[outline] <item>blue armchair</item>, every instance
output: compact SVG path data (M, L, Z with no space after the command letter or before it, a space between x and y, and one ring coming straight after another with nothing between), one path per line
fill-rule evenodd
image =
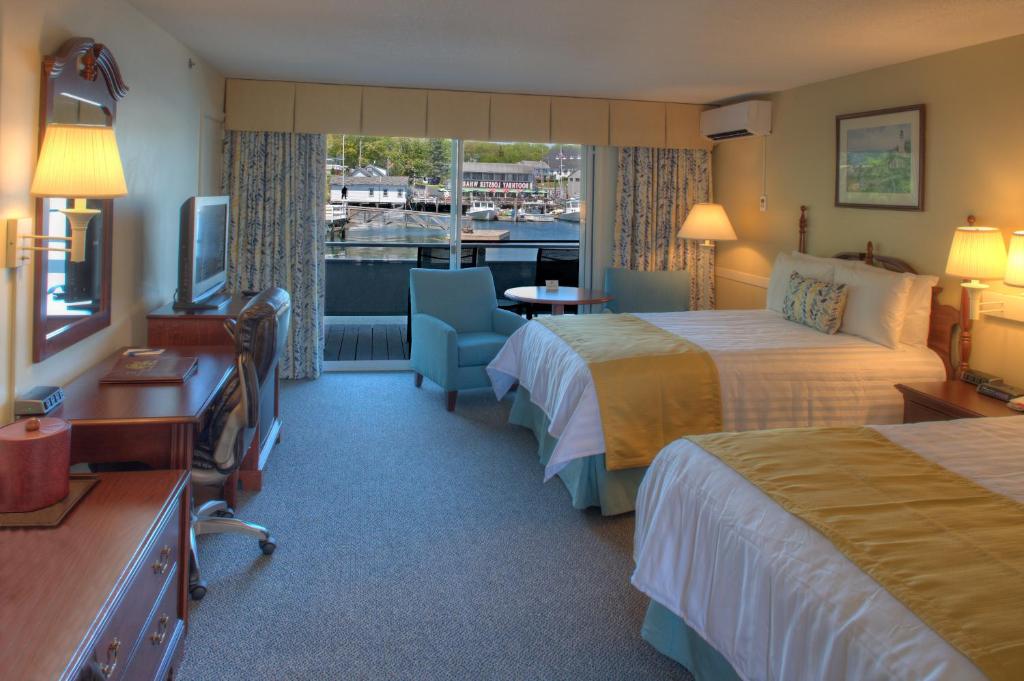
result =
M453 412L459 390L490 386L490 382L485 369L512 333L526 322L521 316L498 308L492 274L487 267L453 270L410 269L410 298L412 318L411 366L415 372L415 386L420 387L424 376L441 386L447 393L447 409Z
M605 271L604 291L614 299L606 304L606 310L618 313L633 312L660 312L685 311L690 309L690 290L689 273L685 271L635 271L624 269L610 268Z

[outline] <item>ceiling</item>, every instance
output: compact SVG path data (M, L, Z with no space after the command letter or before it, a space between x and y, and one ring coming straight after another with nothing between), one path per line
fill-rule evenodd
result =
M770 92L1024 33L1024 0L608 0L348 0L128 0L229 77L641 99L707 103L747 94Z

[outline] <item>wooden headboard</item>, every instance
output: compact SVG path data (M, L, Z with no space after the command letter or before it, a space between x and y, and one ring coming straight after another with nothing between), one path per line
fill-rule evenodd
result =
M938 297L943 288L935 286L932 292L932 306L929 326L928 345L941 359L946 370L947 380L956 376L958 368L963 368L970 353L971 340L969 330L962 328L961 312L952 306L939 303ZM916 270L907 262L898 258L875 254L873 242L868 241L865 252L842 252L832 256L839 259L863 262L868 265L899 273L917 274ZM799 232L799 251L806 254L807 226L807 205L800 207Z

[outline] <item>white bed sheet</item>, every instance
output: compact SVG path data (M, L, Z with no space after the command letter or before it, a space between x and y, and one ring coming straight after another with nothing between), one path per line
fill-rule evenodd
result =
M723 431L734 431L786 427L852 425L898 423L902 420L902 401L894 383L945 380L945 370L939 357L926 347L907 346L891 349L855 336L840 334L829 336L784 319L781 314L770 310L746 310L738 311L701 311L636 315L662 328L693 341L709 352L717 366L721 385ZM587 364L562 339L538 322L525 324L511 336L487 369L497 396L501 398L516 381L530 391L532 401L543 410L551 422L549 433L559 439L545 470L545 481L574 459L604 453L605 443L595 388Z
M637 498L633 585L677 615L726 657L744 679L898 679L930 681L966 681L985 678L981 671L835 548L825 537L769 499L763 492L711 454L686 439L667 446L650 466ZM1024 417L1011 417L876 427L885 437L998 493L1024 503Z

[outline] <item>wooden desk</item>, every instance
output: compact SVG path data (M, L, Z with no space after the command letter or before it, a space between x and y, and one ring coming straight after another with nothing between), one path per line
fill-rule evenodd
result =
M224 320L235 319L252 297L236 295L220 308L209 310L185 311L174 310L172 304L168 304L147 314L147 342L151 347L220 346L234 349L234 341L224 328ZM279 370L275 364L272 377L266 381L260 392L260 421L238 472L242 486L247 490L258 491L262 488L262 473L272 448L280 439L281 420L279 413Z
M98 678L121 679L169 679L180 661L186 627L187 610L189 510L187 504L188 473L184 471L149 471L145 472L99 474L100 481L56 528L0 529L0 624L0 667L4 679L35 680Z
M68 420L72 425L71 464L140 461L154 468L190 469L195 436L210 405L235 370L234 350L220 346L167 348L167 355L199 357L197 371L183 383L163 384L100 384L99 379L107 373L123 352L123 347L64 387L65 402L48 415Z
M613 298L598 291L568 286L560 286L556 291L549 291L543 286L524 286L509 289L504 292L504 296L509 299L521 302L544 305L551 305L553 315L562 315L566 305L583 305L605 303Z

